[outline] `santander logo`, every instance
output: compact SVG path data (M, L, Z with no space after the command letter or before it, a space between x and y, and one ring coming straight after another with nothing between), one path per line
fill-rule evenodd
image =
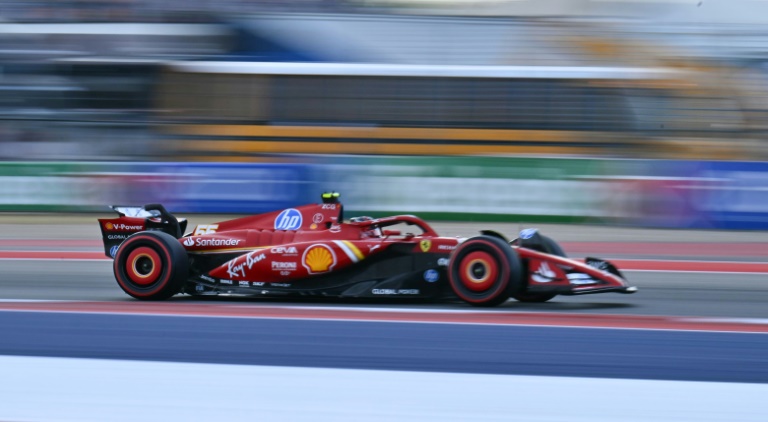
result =
M192 237L188 237L182 242L184 246L191 247L193 246L198 247L209 247L232 246L238 246L242 240L238 239L228 239L218 238L198 237L194 238Z

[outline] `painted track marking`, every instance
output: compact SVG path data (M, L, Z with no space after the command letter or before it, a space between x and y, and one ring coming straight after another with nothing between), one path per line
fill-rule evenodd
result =
M744 321L739 319L653 316L542 313L495 311L454 312L437 309L431 312L404 309L383 311L375 308L352 308L256 306L166 302L166 303L128 301L124 302L0 302L0 311L138 315L270 319L321 320L408 323L423 323L560 327L656 330L768 333L768 321Z

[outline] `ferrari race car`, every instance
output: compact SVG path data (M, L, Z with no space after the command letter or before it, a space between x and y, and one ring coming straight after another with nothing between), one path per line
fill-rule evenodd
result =
M199 296L210 295L294 296L349 298L379 298L386 297L448 300L457 298L475 306L495 306L512 298L525 302L544 302L558 295L573 295L608 292L633 293L637 289L629 285L619 270L606 261L591 257L581 261L569 259L557 243L533 229L524 230L511 242L495 231L482 231L480 235L468 238L442 237L423 220L413 215L399 215L382 218L359 217L343 220L343 208L337 193L323 194L321 203L301 206L196 227L185 235L188 221L173 216L160 204L131 207L112 206L120 217L99 220L106 255L114 259L113 268L117 283L128 295L145 300L163 300L180 293Z

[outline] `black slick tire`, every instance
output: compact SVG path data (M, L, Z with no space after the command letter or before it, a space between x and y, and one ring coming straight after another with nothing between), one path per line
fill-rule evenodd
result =
M121 289L134 298L145 300L165 300L180 292L189 274L189 262L185 249L173 236L159 231L143 231L129 237L120 244L114 259L113 269L116 280Z
M515 251L504 240L491 236L484 235L471 238L461 243L451 255L448 270L448 277L452 290L460 299L474 306L496 306L508 300L510 296L520 290L522 281L521 276L522 272L520 259Z

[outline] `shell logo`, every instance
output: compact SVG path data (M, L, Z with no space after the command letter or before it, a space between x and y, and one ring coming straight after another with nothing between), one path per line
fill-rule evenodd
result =
M332 248L323 244L315 244L306 249L302 257L302 265L307 269L310 274L321 273L330 271L336 265L336 256Z
M112 223L111 222L107 222L105 225L105 228L108 230L112 230L114 227Z

